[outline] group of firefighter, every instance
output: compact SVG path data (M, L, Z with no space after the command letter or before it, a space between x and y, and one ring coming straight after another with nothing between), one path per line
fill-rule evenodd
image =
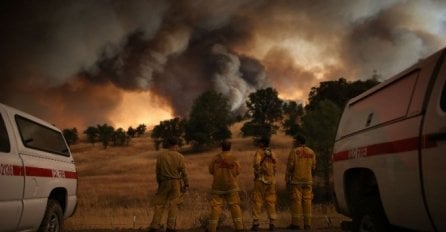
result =
M166 232L175 232L177 209L180 199L181 192L188 190L189 184L183 155L178 152L178 139L167 139L167 149L162 151L157 159L156 168L156 177L158 184L158 190L153 200L154 210L153 220L150 226L149 232L161 231L161 222L164 209L168 205L167 227ZM293 230L311 230L312 174L316 164L316 156L313 150L305 145L305 138L301 136L296 136L293 147L288 156L285 179L290 196L291 223L286 229ZM209 172L213 177L210 206L212 210L206 231L213 232L217 230L219 217L226 202L231 213L234 225L236 231L244 231L240 202L238 176L240 172L240 164L237 158L231 152L231 142L225 140L221 145L221 152L214 157L209 165ZM270 138L262 138L258 141L259 147L255 153L253 161L254 181L254 187L252 199L252 224L251 231L260 231L260 219L263 206L265 206L269 219L269 231L276 230L275 222L277 218L276 205L277 198L276 189L276 168L278 160L270 148Z

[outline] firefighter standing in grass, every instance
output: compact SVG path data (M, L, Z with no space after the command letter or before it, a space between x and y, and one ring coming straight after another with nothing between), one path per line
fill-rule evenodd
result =
M180 197L181 191L187 191L189 185L183 156L177 151L178 147L178 140L174 138L167 139L167 150L163 150L161 154L158 156L156 164L156 177L158 185L158 190L153 200L154 208L154 213L149 232L155 232L161 230L161 221L165 207L168 205L167 232L173 232L177 230L175 229L176 223L176 217L178 205L180 201ZM181 181L185 184L182 188Z
M215 156L209 165L209 171L213 176L211 203L211 213L207 231L211 232L215 232L217 228L219 217L222 211L225 201L229 206L236 231L243 231L243 226L242 215L240 207L239 186L237 178L240 172L240 165L238 160L234 157L230 151L231 149L231 144L228 140L221 143L222 152Z
M287 228L295 230L299 230L302 219L303 217L304 230L311 230L312 196L313 198L312 187L312 173L316 166L316 156L313 150L305 145L305 138L299 135L295 139L295 146L289 154L286 173L286 183L290 192L291 204L291 219L292 217L291 225Z
M271 231L275 230L275 225L274 223L277 217L276 208L276 202L277 198L276 191L276 182L275 177L277 160L269 148L270 138L261 138L259 141L260 148L256 152L254 156L253 166L254 170L254 179L253 202L252 210L253 224L251 230L254 231L258 231L260 224L259 220L262 212L262 206L265 204L269 219L270 220L269 229Z

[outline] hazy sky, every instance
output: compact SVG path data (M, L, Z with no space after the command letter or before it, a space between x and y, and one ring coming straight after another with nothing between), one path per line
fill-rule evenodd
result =
M125 128L143 123L154 124L174 116L186 116L194 99L204 91L213 89L229 97L233 111L243 108L246 97L257 89L267 87L276 88L282 98L305 103L310 89L321 81L337 79L343 77L351 80L371 78L375 70L385 79L446 45L446 1L436 0L288 0L120 0L49 0L12 0L0 2L0 101L40 117L62 128L79 127L82 131L86 126L108 123Z

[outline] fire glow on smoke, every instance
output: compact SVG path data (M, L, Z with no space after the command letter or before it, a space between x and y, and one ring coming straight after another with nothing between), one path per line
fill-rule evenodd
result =
M275 87L282 98L305 102L311 88L321 81L343 77L351 80L370 78L375 70L385 78L446 45L446 2L435 0L361 0L357 1L295 0L242 0L238 1L216 0L198 0L94 1L56 0L32 1L18 0L0 2L0 51L0 77L2 81L0 101L41 117L63 128L76 126L82 128L100 123L110 123L124 128L142 123L151 124L176 116L187 116L194 99L204 91L213 89L227 96L234 111L242 111L247 96L259 88Z

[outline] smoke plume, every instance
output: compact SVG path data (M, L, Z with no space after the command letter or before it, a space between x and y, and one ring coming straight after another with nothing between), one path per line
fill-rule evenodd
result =
M343 77L352 80L370 78L376 70L384 79L446 45L446 2L438 0L419 1L415 0L361 0L352 2L348 0L264 0L260 1L250 0L231 1L221 0L144 0L130 1L108 0L95 1L79 0L55 0L33 1L17 0L0 2L0 78L2 82L0 89L0 101L41 117L61 127L82 127L106 122L114 124L113 113L129 102L123 100L127 93L149 93L155 100L149 100L141 108L169 108L174 116L187 116L194 99L204 91L215 90L227 96L234 111L243 108L248 95L260 88L275 87L282 98L305 102L310 89L321 81L336 79Z

